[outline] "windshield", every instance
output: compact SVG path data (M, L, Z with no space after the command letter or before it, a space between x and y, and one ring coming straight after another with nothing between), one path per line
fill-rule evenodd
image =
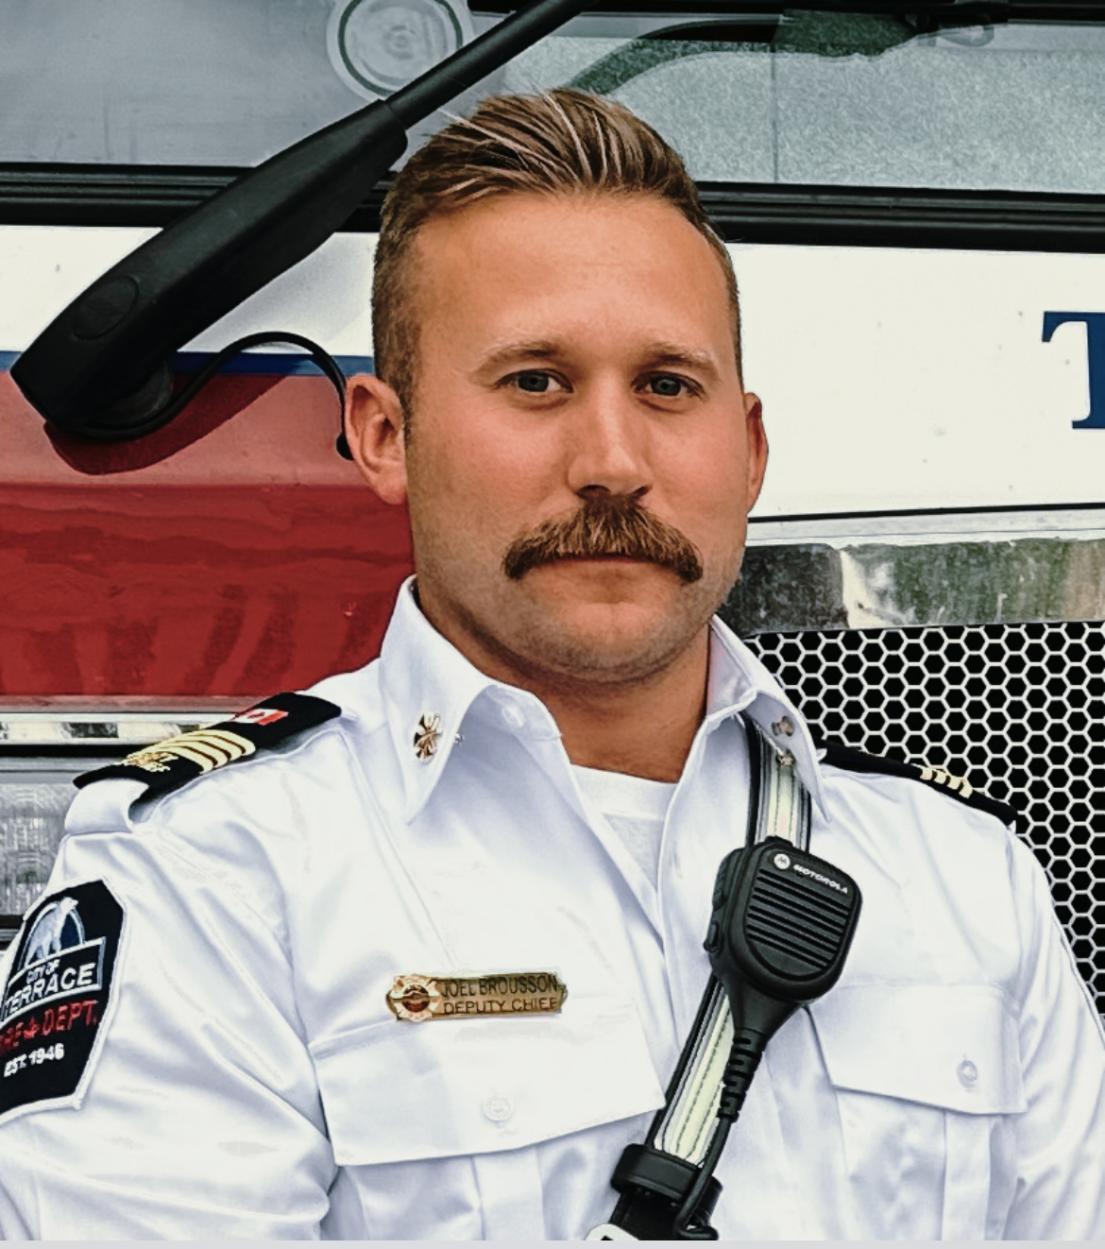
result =
M481 95L572 84L620 99L661 131L683 154L696 180L717 182L1102 193L1105 185L1105 9L1100 22L1033 21L956 27L920 33L903 17L819 12L749 14L706 12L673 3L671 12L581 15L448 107L465 113ZM73 0L0 0L0 163L213 166L249 166L401 85L503 17L466 0ZM441 112L413 131L409 151L447 119Z

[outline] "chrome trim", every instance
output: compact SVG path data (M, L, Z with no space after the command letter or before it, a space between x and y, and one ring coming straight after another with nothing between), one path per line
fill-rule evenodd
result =
M104 713L69 711L56 712L34 711L19 712L0 709L0 749L43 747L50 748L103 746L107 751L118 745L148 745L196 728L204 727L225 717L225 712L213 711L205 714L189 713L187 717L155 714L151 712L131 713L109 712Z
M945 533L896 523L859 530L853 522L841 521L776 532L770 542L759 532L746 552L741 578L722 609L723 618L742 635L772 632L1070 621L1105 621L1105 529L1082 525L1083 517L1052 520L1046 532L1027 519L1023 530L997 530L989 523L970 528L961 517Z

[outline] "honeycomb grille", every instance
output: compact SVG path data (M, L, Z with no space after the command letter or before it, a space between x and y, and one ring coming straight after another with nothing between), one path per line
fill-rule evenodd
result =
M1018 810L1018 832L1031 847L1048 874L1057 911L1100 1012L1105 1009L1105 623L1061 622L948 627L763 633L747 639L749 645L785 687L811 724L815 741L833 739L867 752L927 763L968 778L974 787Z

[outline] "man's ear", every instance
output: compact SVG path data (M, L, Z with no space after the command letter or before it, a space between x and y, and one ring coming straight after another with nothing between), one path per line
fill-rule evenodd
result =
M351 453L362 475L380 499L389 504L404 504L407 497L407 481L402 407L395 390L373 375L359 372L347 381L345 409L345 431Z
M768 443L762 415L762 402L754 392L746 392L744 397L747 449L747 469L748 473L747 486L749 511L753 507L759 496L766 469L768 457Z

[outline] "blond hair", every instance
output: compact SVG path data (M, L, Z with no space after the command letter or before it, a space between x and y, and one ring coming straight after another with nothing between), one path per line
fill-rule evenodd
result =
M652 128L620 103L567 87L530 96L513 94L484 98L469 119L456 117L415 152L397 175L385 198L375 261L372 300L375 373L396 391L408 420L413 409L418 365L419 326L415 308L412 246L418 229L431 218L458 210L488 196L512 193L654 195L670 203L701 233L718 257L727 287L738 376L742 376L740 318L736 278L727 248L710 224L694 183L677 152Z

